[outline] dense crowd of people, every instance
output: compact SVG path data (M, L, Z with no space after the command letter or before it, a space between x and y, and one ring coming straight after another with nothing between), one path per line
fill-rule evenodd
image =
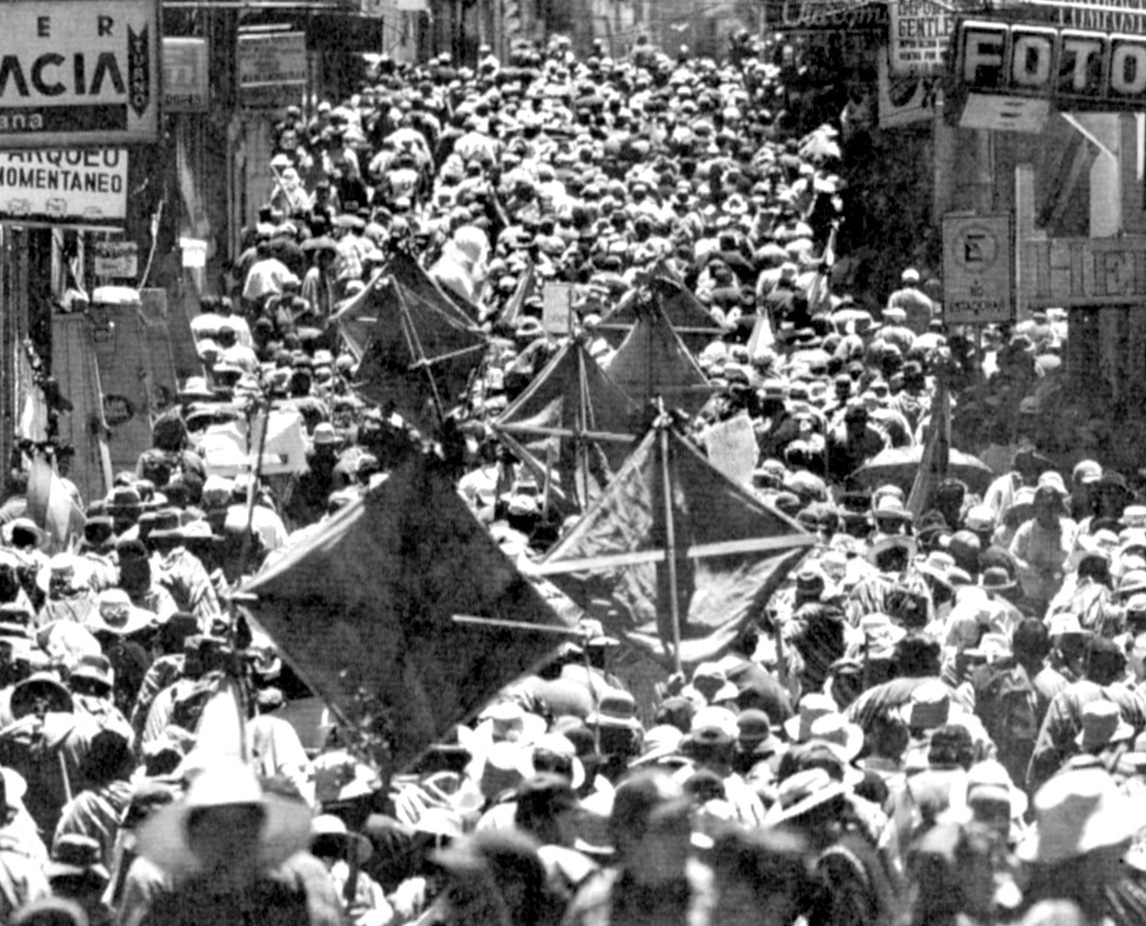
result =
M573 56L567 41L517 45L504 63L482 48L476 68L455 67L447 54L416 68L382 59L370 84L339 106L289 107L276 129L275 193L247 235L229 296L205 296L193 329L206 374L188 381L133 472L118 473L107 498L86 501L81 543L61 551L32 515L26 474L13 473L0 549L0 919L19 924L299 923L368 926L663 926L667 924L1126 924L1146 922L1146 813L1146 510L1133 482L1072 446L1051 446L1035 412L1056 380L1066 327L1054 313L990 333L986 352L944 321L935 280L907 267L895 293L850 295L831 252L848 193L837 172L862 115L849 111L809 134L768 45L740 34L726 63L665 56L641 40L624 59ZM756 446L751 490L817 539L807 555L721 658L664 674L653 702L633 697L627 646L590 614L538 672L513 683L410 768L381 781L351 731L291 712L307 692L266 636L232 615L228 593L417 454L438 453L457 468L459 491L507 554L523 562L545 551L571 522L492 426L572 337L606 373L617 347L601 319L660 275L692 294L708 328L691 346L709 388L676 422L702 448L714 425L747 415ZM355 388L363 351L345 328L397 254L413 257L489 342L464 394L435 396L436 431ZM293 476L219 475L201 450L206 436L268 406L298 412L306 432L306 468ZM940 429L950 403L954 446L989 453L987 467L950 470L922 502L911 492L922 449ZM546 284L575 286L568 334L543 324ZM241 749L217 707L234 694L246 713ZM884 452L901 450L909 465L878 470Z

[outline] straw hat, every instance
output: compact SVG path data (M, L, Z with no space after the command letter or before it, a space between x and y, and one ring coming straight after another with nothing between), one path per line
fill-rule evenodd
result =
M189 845L189 820L196 811L214 807L245 806L261 808L264 815L258 846L258 863L265 868L274 868L308 844L311 820L310 809L303 801L264 791L253 768L235 759L220 756L195 776L182 799L162 808L141 825L137 834L138 853L169 873L181 875L199 873L202 869L202 862Z
M1081 717L1082 729L1075 738L1075 742L1083 752L1093 752L1114 743L1133 739L1135 734L1134 728L1123 718L1120 707L1112 701L1100 700L1083 705Z
M776 803L769 809L764 822L766 826L772 826L795 819L824 804L849 792L848 787L842 782L833 779L827 770L822 768L812 768L804 771L797 772L787 778L780 784Z
M1123 795L1112 777L1101 767L1066 769L1054 777L1037 792L1034 799L1036 826L1034 832L1017 847L1016 854L1022 861L1045 864L1055 864L1103 848L1117 846L1133 838L1146 824L1146 809L1141 802L1132 800Z

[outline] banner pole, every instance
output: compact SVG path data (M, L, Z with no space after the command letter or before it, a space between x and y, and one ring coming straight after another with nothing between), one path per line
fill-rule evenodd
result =
M672 493L671 470L669 458L670 449L668 431L670 423L667 417L662 399L658 396L657 403L660 414L656 426L659 430L662 460L662 476L666 537L666 557L668 576L670 613L672 625L673 651L675 672L679 674L683 672L681 652L681 631L677 585L676 540L672 504Z

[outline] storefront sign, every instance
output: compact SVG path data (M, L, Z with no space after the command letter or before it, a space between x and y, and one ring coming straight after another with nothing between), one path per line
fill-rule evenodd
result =
M133 241L104 241L94 243L94 272L97 277L105 279L135 279L138 275L138 244Z
M306 37L302 32L262 32L253 34L239 34L239 78L241 105L252 108L275 108L301 102L307 79Z
M5 3L3 17L4 48L0 51L0 149L86 146L154 142L158 137L160 74L158 3L153 0L41 0L35 3Z
M1081 109L1113 110L1146 109L1146 36L1119 35L1041 26L967 20L959 25L956 41L955 74L969 92L1017 96L1054 98L1062 110Z
M194 38L165 38L163 42L164 109L168 112L206 112L209 102L208 63L208 48L206 39Z
M1077 238L1034 240L1024 242L1022 248L1022 268L1026 301L1031 306L1081 307L1085 306L1140 305L1146 298L1146 237L1120 237L1116 238Z
M967 215L943 217L943 245L944 321L948 324L982 324L1005 323L1013 319L1013 304L1011 226L1009 215Z
M954 30L956 15L948 3L938 3L931 0L891 0L888 5L890 20L889 30L891 67L893 75L936 75L945 72L947 53Z
M853 3L836 0L765 0L764 8L766 25L769 30L785 32L807 32L828 31L884 33L888 26L888 5L882 2Z
M122 225L126 215L128 156L126 151L118 149L60 151L22 151L0 152L0 221L28 225L43 224L100 227Z
M1116 33L1140 35L1146 34L1146 16L1139 0L1072 0L1068 3L1055 8L1055 15L1061 18L1057 21L1065 27L1109 33Z

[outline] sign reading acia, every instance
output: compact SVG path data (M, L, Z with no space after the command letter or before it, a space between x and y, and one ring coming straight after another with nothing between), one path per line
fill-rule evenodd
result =
M152 142L158 139L160 88L159 23L157 0L39 0L35 3L4 3L0 36L0 149L89 145L102 146Z

